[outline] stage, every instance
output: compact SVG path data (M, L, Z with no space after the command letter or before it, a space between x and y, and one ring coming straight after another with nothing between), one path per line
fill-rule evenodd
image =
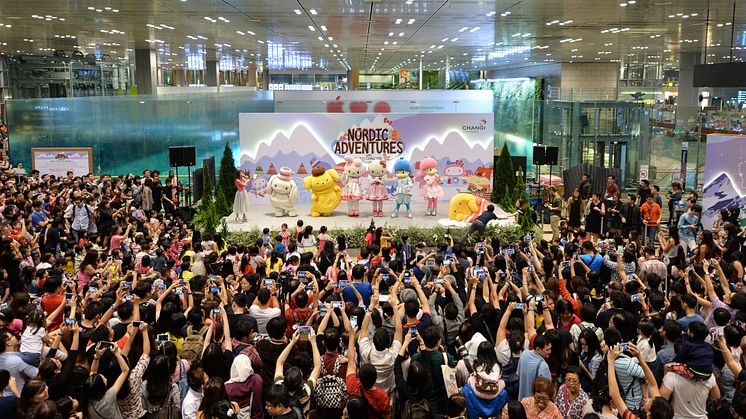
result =
M305 225L311 225L314 229L314 233L318 235L318 230L321 226L325 226L329 229L341 229L357 227L368 227L372 218L377 226L383 226L386 222L389 226L404 227L415 227L426 228L435 226L452 227L468 227L468 223L454 221L448 218L448 202L439 202L438 216L425 216L427 206L425 202L412 202L412 209L413 219L408 219L406 210L400 210L398 218L391 218L394 204L391 200L384 204L384 217L372 217L372 208L369 202L363 201L360 206L360 217L350 217L346 215L347 204L343 202L331 217L310 217L310 205L297 205L298 217L274 217L274 207L268 204L252 204L251 216L247 222L236 222L233 214L226 219L229 232L260 230L266 227L274 233L278 231L283 223L287 223L289 230L293 231L298 219L302 219ZM499 208L495 208L495 214L499 217L494 223L506 226L515 226L514 218Z

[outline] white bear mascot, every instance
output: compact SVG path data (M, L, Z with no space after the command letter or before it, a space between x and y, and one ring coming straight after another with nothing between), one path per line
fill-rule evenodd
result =
M276 175L271 176L267 185L265 192L270 199L272 205L275 209L275 217L281 217L287 215L291 217L297 216L295 208L295 204L298 199L298 190L295 182L293 179L293 173L291 169L287 167L282 167Z

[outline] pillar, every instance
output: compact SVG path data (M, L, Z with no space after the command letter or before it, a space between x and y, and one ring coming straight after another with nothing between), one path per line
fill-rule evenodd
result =
M264 67L262 71L262 79L263 89L266 90L270 90L269 88L270 80L270 76L268 67Z
M219 72L219 62L216 60L206 60L205 77L205 86L218 86Z
M253 64L248 65L247 74L247 79L246 86L251 87L257 87L257 66Z
M157 94L158 79L157 58L156 51L148 49L135 49L135 82L137 86L138 94Z
M348 90L358 90L359 86L359 69L357 68L353 68L347 71L347 78Z
M423 73L423 63L422 56L419 61L419 75L418 79L419 83L419 90L423 90L423 78L424 80Z
M185 74L185 70L180 68L173 68L172 71L172 75L173 85L177 87L179 86L183 86L186 84L185 79L186 79Z
M692 124L688 121L695 117L699 109L699 89L693 86L693 74L694 66L701 63L701 53L679 53L679 74L678 93L676 111L676 129L688 129Z

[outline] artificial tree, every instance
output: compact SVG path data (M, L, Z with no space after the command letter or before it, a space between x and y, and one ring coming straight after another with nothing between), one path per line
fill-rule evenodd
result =
M493 185L491 201L499 205L504 211L514 212L513 201L513 193L516 183L516 177L507 144L504 144L493 172Z
M203 193L199 203L197 212L194 217L193 222L204 232L214 234L218 225L220 224L222 216L217 212L216 201L213 195L213 184L210 176L203 176ZM208 173L208 167L207 163L203 163L203 173Z
M232 211L232 204L234 200L236 191L235 182L235 175L237 171L229 143L225 143L223 155L220 164L219 174L217 184L216 200L218 204L218 213L222 216L230 215ZM222 193L222 199L220 196Z

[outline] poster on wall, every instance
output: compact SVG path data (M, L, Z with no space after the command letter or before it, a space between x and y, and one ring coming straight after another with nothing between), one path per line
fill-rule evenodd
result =
M64 177L68 171L72 171L75 176L84 176L93 172L92 148L32 148L32 168L40 171L41 174L47 174L60 177Z
M746 207L746 136L711 134L707 136L706 159L704 171L703 203L702 224L705 229L711 228L720 210L732 208L741 208L741 219L745 218L743 208Z
M294 179L301 192L299 203L310 203L310 194L302 188L303 179L310 174L313 167L319 165L327 169L333 168L342 173L344 165L344 157L348 155L359 158L365 162L384 161L387 167L386 186L390 194L394 190L393 163L402 156L411 162L415 184L423 181L418 175L418 162L428 155L437 161L444 195L441 199L446 201L459 192L470 192L488 199L491 191L493 151L493 115L488 113L462 114L348 114L289 113L259 114L239 114L240 151L238 157L241 169L250 171L253 178L252 184L247 187L252 201L269 202L263 194L269 178L283 167L289 167L295 174ZM364 191L369 181L367 176L360 181ZM412 201L421 200L421 195L416 193Z

